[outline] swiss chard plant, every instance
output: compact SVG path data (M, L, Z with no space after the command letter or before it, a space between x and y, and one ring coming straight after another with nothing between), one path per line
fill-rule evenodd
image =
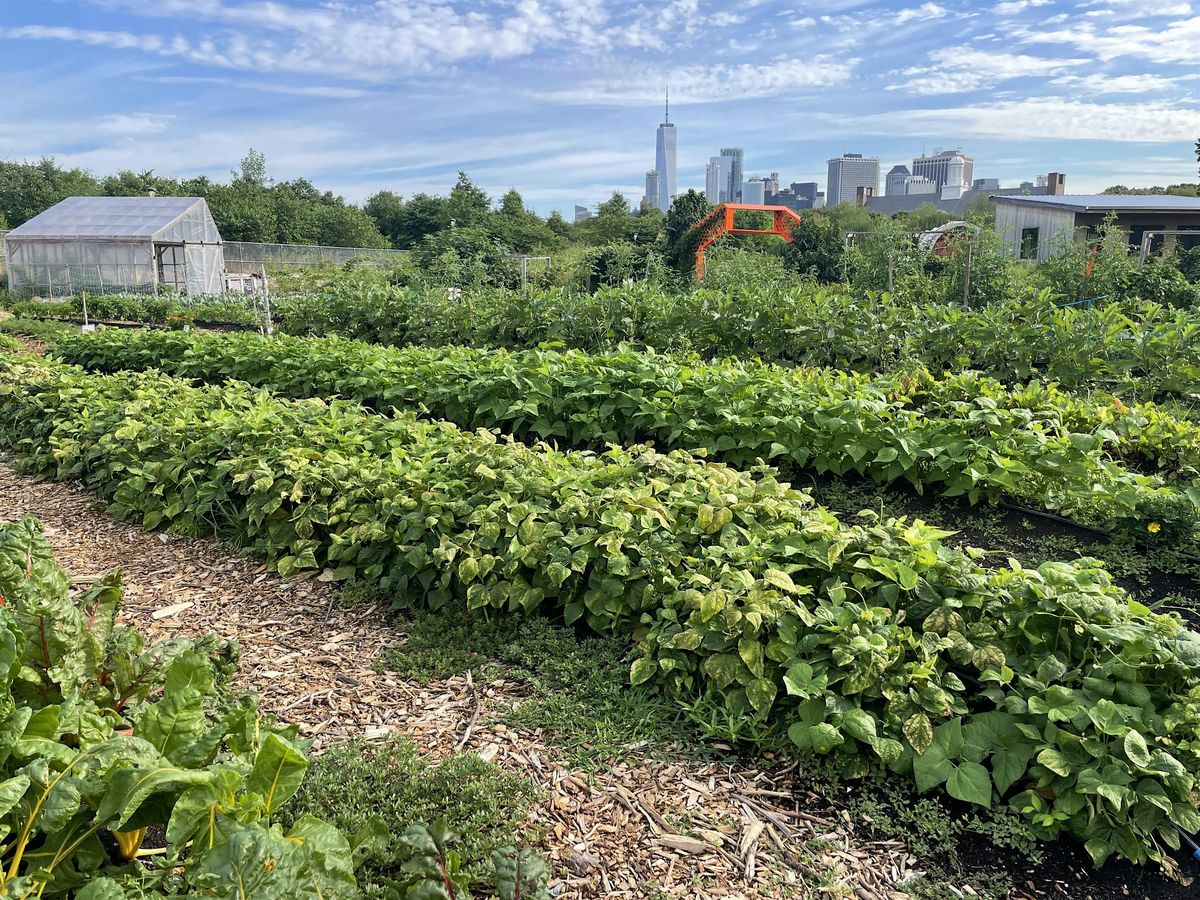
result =
M73 594L68 577L56 564L38 523L29 518L0 526L0 675L7 689L0 696L0 883L6 897L76 896L95 900L194 890L210 896L265 897L287 893L303 897L351 896L355 890L352 843L330 826L311 816L296 822L286 834L272 818L299 786L307 765L304 742L260 713L252 696L236 694L229 686L237 648L211 638L196 642L178 639L147 646L137 629L116 623L121 597L120 577L108 576Z

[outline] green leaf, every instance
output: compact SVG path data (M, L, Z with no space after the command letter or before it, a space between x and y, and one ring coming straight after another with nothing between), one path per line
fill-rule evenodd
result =
M906 720L902 729L905 736L918 755L923 754L933 742L933 728L929 717L923 713L915 713Z
M746 685L745 690L750 703L758 713L763 714L768 712L774 702L777 690L775 683L769 679L763 678L757 678Z
M790 575L782 570L769 568L764 571L762 578L764 582L774 587L787 593L794 594L800 593L798 589Z
M630 674L630 680L632 685L639 685L653 678L658 673L658 664L653 658L647 657L640 657L632 663Z
M1124 736L1123 745L1126 756L1133 765L1143 769L1149 767L1152 761L1151 754L1144 736L1136 730L1131 730Z
M246 790L259 793L264 798L264 808L267 815L272 814L300 788L309 762L294 744L277 734L270 733L263 742L245 784Z
M957 765L946 780L947 791L953 798L990 808L992 795L992 783L987 769L978 763L964 761Z
M1059 751L1052 749L1046 749L1037 754L1037 762L1054 773L1062 777L1069 777L1072 771L1071 765Z
M923 792L931 789L945 782L953 771L953 765L947 755L945 748L939 745L935 740L924 753L914 756L913 761L914 773L918 790Z

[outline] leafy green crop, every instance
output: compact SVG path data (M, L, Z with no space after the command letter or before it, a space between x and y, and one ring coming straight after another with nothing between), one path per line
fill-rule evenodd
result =
M106 294L91 296L77 295L62 301L23 301L12 299L6 301L3 307L16 315L39 319L81 319L85 303L89 319L179 325L194 322L252 325L262 324L262 314L251 307L250 298L237 297L200 299L154 294Z
M56 353L67 360L105 371L152 368L212 382L231 377L263 385L290 397L347 396L378 410L418 407L467 427L497 427L521 439L559 440L580 448L650 441L667 448L700 449L733 466L751 466L766 459L790 476L804 469L864 474L882 482L901 480L978 500L1016 499L1157 544L1191 544L1200 539L1200 427L1164 414L1151 404L1131 410L1115 399L1089 402L1037 384L1014 390L973 374L933 377L923 370L871 377L824 370L788 368L735 361L702 362L629 351L592 355L576 351L485 351L456 348L397 350L335 339L145 333L75 336L58 342ZM1173 481L1129 470L1120 457L1151 458L1174 476Z
M458 298L433 289L344 286L327 291L278 299L274 306L282 330L295 334L343 336L396 345L461 345L522 349L552 343L589 351L615 350L623 343L665 351L693 352L708 358L735 356L870 372L913 361L936 372L978 370L1008 382L1046 377L1073 389L1098 387L1120 390L1126 399L1200 394L1200 312L1143 301L1114 301L1091 307L1056 308L1049 292L1006 299L973 310L946 303L912 304L886 294L854 295L840 288L749 284L743 290L670 292L648 284L604 288L592 295L553 290L526 293L489 291Z
M308 566L377 584L401 605L531 608L544 605L635 642L631 679L726 712L734 734L785 731L801 750L838 757L849 771L884 765L971 804L1009 804L1048 839L1067 832L1085 842L1098 864L1113 852L1135 861L1169 861L1180 828L1200 830L1197 784L1200 757L1200 635L1130 599L1094 560L986 570L939 542L946 533L901 519L849 527L762 468L743 473L684 454L613 448L601 456L526 446L408 416L376 417L345 401L285 401L237 383L198 389L159 374L89 375L78 369L44 361L0 358L0 440L31 471L80 480L110 501L110 511L145 525L221 534L274 561L284 575Z
M6 897L65 896L116 898L189 887L213 896L267 896L267 889L305 896L346 896L355 890L351 844L339 832L310 815L297 820L287 834L271 820L299 786L308 763L294 733L259 715L254 697L233 695L228 684L236 659L236 648L211 638L196 644L180 639L146 648L137 630L115 624L121 597L120 578L110 575L76 598L70 597L68 577L57 567L39 526L32 518L0 527L0 668L7 686L0 723L0 877ZM166 831L160 848L140 849L150 827Z

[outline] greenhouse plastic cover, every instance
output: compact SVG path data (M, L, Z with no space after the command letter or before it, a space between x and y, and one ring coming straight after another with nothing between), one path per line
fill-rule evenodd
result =
M4 239L11 288L14 292L71 293L80 290L149 290L157 283L154 244L183 244L188 294L220 294L224 262L219 234L204 198L138 196L134 197L70 197L8 232Z

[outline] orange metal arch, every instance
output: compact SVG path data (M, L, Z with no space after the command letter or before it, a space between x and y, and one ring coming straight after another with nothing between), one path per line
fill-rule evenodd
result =
M778 236L789 242L793 240L791 232L795 224L801 222L801 218L789 207L731 203L721 203L694 227L702 233L696 252L695 266L698 281L703 278L705 259L705 250L726 234L752 235L757 234ZM773 228L768 230L739 228L734 227L735 212L739 210L767 211L773 213Z

